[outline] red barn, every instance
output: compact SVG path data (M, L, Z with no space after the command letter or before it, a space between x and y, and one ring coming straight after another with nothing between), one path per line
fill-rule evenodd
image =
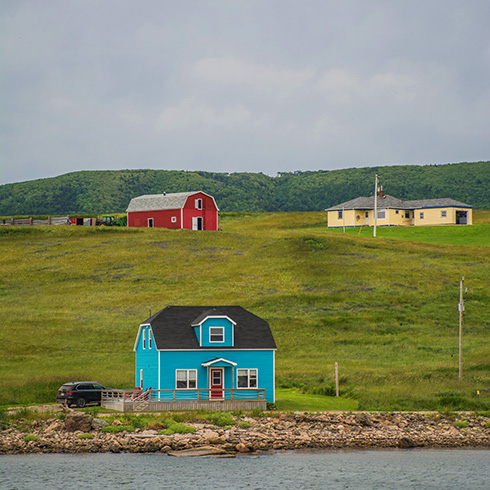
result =
M144 195L132 199L127 209L127 227L160 227L172 229L213 230L218 230L218 208L213 197L201 191L196 192L168 193L152 195Z

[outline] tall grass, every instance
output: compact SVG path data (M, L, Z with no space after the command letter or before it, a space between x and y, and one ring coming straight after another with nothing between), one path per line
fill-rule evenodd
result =
M441 227L418 228L418 239L401 229L390 229L391 236L352 235L326 229L325 213L264 213L241 215L230 214L221 217L222 232L197 232L148 229L69 227L0 227L0 373L0 405L54 401L58 386L69 380L92 379L111 387L134 387L134 354L132 348L139 323L168 304L191 305L240 304L270 322L278 347L276 358L277 386L325 386L333 383L334 363L338 361L342 389L365 409L429 408L441 403L441 392L458 392L459 405L488 409L488 394L476 399L476 391L490 389L490 288L490 225L485 222L473 227L444 227L444 241L450 241L452 232L455 244L440 243ZM469 290L465 296L463 382L458 382L458 319L459 281L462 275ZM472 234L461 229L478 231L478 247Z

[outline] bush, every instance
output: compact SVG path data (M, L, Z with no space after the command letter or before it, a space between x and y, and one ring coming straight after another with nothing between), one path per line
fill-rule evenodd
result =
M469 426L469 422L467 421L455 421L454 424L455 427L460 428L465 428Z
M94 435L90 433L85 433L83 434L79 434L77 438L80 439L93 439L94 437Z
M131 425L120 425L112 426L114 425L111 425L104 427L100 430L103 432L112 433L118 433L126 431L129 432L134 432L135 428Z
M207 417L208 421L214 425L222 427L230 425L235 425L236 421L234 417L230 413L226 412L211 412Z
M23 440L25 441L23 442L36 441L39 439L39 436L31 434L27 434L29 435L24 436Z
M246 421L242 421L241 422L240 421L238 425L240 428L247 429L251 427L251 426L250 422Z
M164 424L167 428L158 432L159 435L172 435L176 433L182 433L180 434L190 433L194 433L197 429L191 426L188 426L182 423L176 421L172 419L166 419Z

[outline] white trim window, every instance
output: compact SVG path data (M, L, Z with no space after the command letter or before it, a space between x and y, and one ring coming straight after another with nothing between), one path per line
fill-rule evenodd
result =
M202 202L203 202L202 198L197 198L195 201L195 208L199 210L202 210Z
M177 219L177 218L176 216L172 216L171 218L171 222L174 223L176 223Z
M258 388L258 369L237 369L237 388Z
M441 218L446 218L447 216L447 211L445 210L441 210Z
M188 370L176 369L176 389L195 389L197 386L197 369L192 369Z
M146 347L146 329L143 329L142 332L142 347L145 351Z
M152 333L150 329L148 329L148 341L149 349L152 349Z
M377 213L377 219L386 219L386 211L384 210L378 210Z
M147 222L147 226L150 228L153 228L154 226L154 219L152 218L148 218Z
M139 387L142 388L143 388L143 384L144 378L143 373L144 373L143 369L140 369L139 383Z
M424 219L424 212L420 212L420 219Z
M210 327L209 330L209 342L212 343L223 343L224 341L224 327Z

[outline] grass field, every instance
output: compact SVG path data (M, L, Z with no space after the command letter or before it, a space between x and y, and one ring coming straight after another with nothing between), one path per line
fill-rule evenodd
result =
M276 384L279 389L293 389L314 394L331 394L335 361L339 364L341 395L354 401L362 409L489 409L490 369L490 213L475 211L475 223L473 227L379 228L376 240L364 230L352 234L326 228L325 213L225 214L220 218L223 231L199 233L179 230L70 227L0 227L0 373L0 404L50 402L62 381L92 378L112 387L134 387L134 341L139 323L168 304L189 305L239 304L267 320L271 325L278 347L276 358ZM458 382L458 317L459 281L464 274L468 291L465 296L463 382ZM477 400L476 390L483 392Z

